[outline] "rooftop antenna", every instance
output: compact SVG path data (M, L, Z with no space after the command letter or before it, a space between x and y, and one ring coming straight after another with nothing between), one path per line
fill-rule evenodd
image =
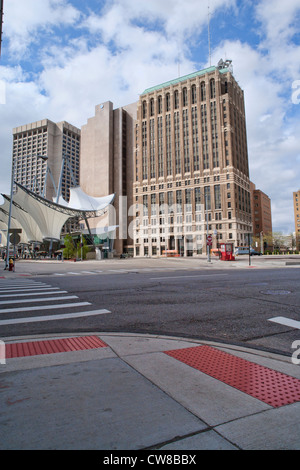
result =
M210 9L209 0L208 3L208 38L209 54L209 64L211 67L211 44L210 27Z

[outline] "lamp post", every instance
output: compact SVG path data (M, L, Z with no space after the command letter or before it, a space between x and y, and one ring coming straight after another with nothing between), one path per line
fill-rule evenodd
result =
M205 195L204 193L205 199L206 217L206 228L207 252L207 262L211 262L210 255L210 246L208 244L209 227L208 220L208 197L207 192Z
M204 196L205 202L204 208L206 215L206 240L207 258L207 262L211 262L210 255L210 246L208 245L209 227L208 221L209 223L208 216L208 194L204 192L199 189L201 196Z
M9 236L11 225L12 204L13 198L13 188L14 180L15 168L15 164L13 160L12 164L11 181L10 201L9 214L7 229L7 241L6 254L5 271L9 266L9 249L10 241Z

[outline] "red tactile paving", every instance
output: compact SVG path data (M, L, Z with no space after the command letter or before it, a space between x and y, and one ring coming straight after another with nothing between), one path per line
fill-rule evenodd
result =
M300 401L300 380L282 373L248 361L228 353L221 351L209 346L198 346L179 350L165 351L166 354L208 375L264 402L276 408L285 405Z
M13 358L58 353L91 349L106 347L107 345L96 336L85 336L81 337L65 338L60 339L28 342L12 343L6 344L6 359Z

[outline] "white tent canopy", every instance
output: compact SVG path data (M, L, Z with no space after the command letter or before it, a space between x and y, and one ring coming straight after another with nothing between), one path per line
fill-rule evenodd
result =
M21 239L20 243L22 243L26 244L27 242L27 237L23 229L20 225L21 225L16 219L12 218L11 219L11 223L10 225L12 229L17 229L22 228L22 233L19 234ZM6 213L0 212L0 229L6 233L5 235L7 240L8 215L4 214Z
M41 233L43 239L47 239L60 240L60 235L62 227L66 221L70 218L69 214L62 213L44 204L40 200L35 197L34 193L18 185L18 190L14 197L14 201L28 213L30 213L32 217L35 221Z
M61 231L63 226L70 217L78 217L85 220L88 218L102 215L109 204L113 202L115 196L114 194L104 197L94 198L84 193L80 187L70 188L70 202L68 203L62 198L59 199L59 203L52 202L40 196L16 182L17 188L17 193L13 196L11 224L11 228L22 228L22 243L42 242L44 240L60 240ZM8 224L8 217L10 202L10 197L3 195L5 202L0 208L0 213L5 224Z
M43 237L42 233L38 225L31 215L27 212L13 199L12 212L12 218L16 219L22 229L22 233L25 232L24 235L26 239L26 243L42 243ZM1 207L8 212L10 204L10 198L4 195L2 195L4 198L4 203Z
M105 197L93 197L88 195L79 187L70 188L70 201L66 202L61 196L59 199L58 204L64 207L82 212L100 212L104 210L107 206L113 202L115 195L113 194L109 195ZM53 202L55 199L53 197Z

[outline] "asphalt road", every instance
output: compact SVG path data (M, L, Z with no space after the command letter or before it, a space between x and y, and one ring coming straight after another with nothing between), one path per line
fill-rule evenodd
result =
M113 331L172 335L217 341L221 341L266 349L291 355L293 351L292 343L300 338L300 330L291 321L299 322L300 292L299 285L300 267L274 267L265 265L263 269L254 269L262 266L263 260L252 261L251 269L240 269L237 265L220 268L215 264L211 270L205 264L199 265L194 261L170 265L152 262L144 265L123 260L115 264L91 265L87 268L79 263L69 264L68 269L59 267L41 270L41 264L34 270L36 274L20 278L0 280L0 338L49 334ZM2 292L8 283L15 285L28 283L27 297L23 297L24 291L12 298L12 291ZM32 293L34 288L47 286L58 289L43 295L43 288L37 298ZM40 321L35 317L46 316L69 315L64 317ZM62 301L53 300L60 296L75 297ZM17 323L28 316L36 321ZM18 272L27 270L20 263L17 267ZM69 302L75 302L71 307L61 307ZM70 312L81 315L77 317L69 317ZM280 323L270 320L280 317ZM75 305L83 302L89 305ZM95 310L101 312L94 315Z

